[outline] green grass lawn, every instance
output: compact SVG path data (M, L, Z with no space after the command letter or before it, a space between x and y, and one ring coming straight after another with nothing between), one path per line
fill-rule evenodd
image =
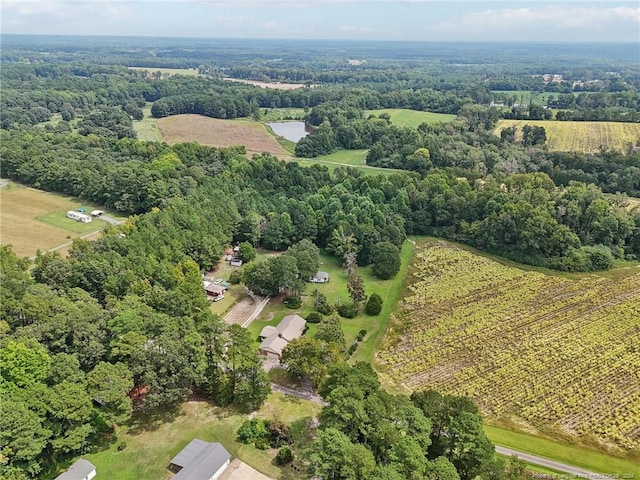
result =
M640 478L640 462L636 460L618 458L604 453L598 452L578 446L553 441L529 434L521 433L508 429L485 424L485 432L493 443L528 453L551 459L599 473L620 475L620 478ZM623 477L624 474L630 474L634 477Z
M371 267L360 267L359 272L364 281L366 294L378 293L383 299L383 310L378 316L365 315L363 306L359 315L352 319L342 319L342 325L345 335L347 346L351 345L361 329L367 330L367 334L350 360L372 361L374 349L380 340L387 326L390 314L399 298L403 288L405 275L412 257L414 246L411 241L406 241L401 251L401 269L394 279L386 280L380 280L372 276ZM257 339L258 335L265 325L276 325L284 316L296 313L305 318L313 309L313 302L312 293L316 288L322 293L326 295L329 302L333 304L340 302L350 302L347 290L347 277L345 271L335 258L322 251L319 270L328 272L330 276L329 282L325 284L307 284L303 296L302 306L298 309L289 309L282 302L281 298L272 299L260 315L248 328L253 338ZM306 334L312 336L318 327L314 324L309 324L309 329Z
M87 223L80 222L66 217L66 211L59 211L36 217L36 220L75 233L88 233L101 230L110 225L110 224L98 218L93 218L91 222Z
M264 122L268 122L286 120L303 120L305 113L303 108L268 108L266 109L260 109L260 120Z
M402 170L376 167L366 165L366 157L368 150L364 149L358 150L340 150L330 154L324 155L309 159L299 158L293 160L304 166L311 166L315 164L320 164L326 166L332 171L339 167L347 166L357 168L367 173L389 175L398 172Z
M378 116L382 113L387 113L390 115L392 124L399 127L404 127L417 128L420 124L424 123L428 124L453 121L456 117L456 115L450 114L445 114L405 109L379 109L375 110L369 110L364 113L368 116L372 114Z
M96 465L97 479L140 480L152 480L169 479L172 475L167 468L171 459L194 438L212 442L220 442L231 454L263 473L275 479L295 479L293 470L277 467L272 463L276 450L260 451L252 445L245 445L235 441L237 431L247 416L216 407L204 401L194 401L183 404L177 413L162 412L155 415L146 414L135 417L130 426L122 429L117 434L118 439L106 449L82 456ZM304 432L308 432L307 421L319 413L320 406L307 401L289 397L276 393L272 393L265 404L255 415L260 418L271 419L276 418L291 425L294 438L305 443ZM122 451L118 451L117 446L123 442L127 445Z
M162 141L162 135L157 126L157 120L151 114L151 103L148 103L143 109L144 116L142 120L138 121L133 121L133 127L139 140L146 141L155 141L159 142Z

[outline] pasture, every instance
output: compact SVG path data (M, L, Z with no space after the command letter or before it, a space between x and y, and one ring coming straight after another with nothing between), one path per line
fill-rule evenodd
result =
M8 187L0 189L0 243L7 245L12 245L15 253L19 256L34 256L38 250L44 251L68 243L84 234L101 230L108 225L104 221L96 219L89 223L85 224L66 218L66 211L74 210L81 206L80 200L74 198L46 192L10 183Z
M428 388L471 398L491 419L518 418L532 425L583 438L595 439L627 449L640 449L640 356L636 353L640 340L640 273L613 279L592 275L573 280L508 266L441 241L429 241L418 246L408 279L407 294L395 313L376 360L386 380L405 392Z
M170 144L185 142L195 142L205 145L216 147L227 147L241 145L245 146L248 154L266 152L284 158L290 158L290 154L270 135L264 125L253 121L243 120L221 120L193 114L182 114L159 119L156 123L162 135L162 140Z
M425 123L430 124L434 123L451 122L456 118L456 115L450 114L445 114L405 109L379 109L375 110L369 110L364 113L368 116L372 114L378 116L383 113L388 113L390 116L392 124L399 127L417 128L420 124Z
M157 123L157 119L151 115L151 109L152 103L148 103L143 109L144 116L142 120L134 120L132 123L135 131L139 140L144 141L162 142L162 134L158 128Z
M320 164L326 166L332 171L339 167L350 167L357 168L365 173L389 175L400 171L400 170L377 167L366 165L366 157L368 150L363 149L359 150L339 150L330 154L323 155L309 159L295 158L295 161L304 166L311 166L315 164Z
M167 78L175 75L198 76L199 74L197 69L187 69L165 68L143 67L127 67L131 70L147 72L147 77L154 78Z
M625 152L630 144L634 146L640 137L640 123L608 122L548 121L520 120L499 120L494 133L499 136L503 129L513 126L517 127L516 140L520 141L522 137L522 129L523 125L540 126L545 128L547 139L546 144L550 150L571 152L596 153L603 149Z

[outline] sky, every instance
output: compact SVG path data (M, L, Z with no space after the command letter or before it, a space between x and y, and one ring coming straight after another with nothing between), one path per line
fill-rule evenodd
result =
M2 32L20 34L159 36L168 37L383 40L442 41L466 41L627 42L640 43L640 1L514 0L483 1L383 0L86 0L0 0Z

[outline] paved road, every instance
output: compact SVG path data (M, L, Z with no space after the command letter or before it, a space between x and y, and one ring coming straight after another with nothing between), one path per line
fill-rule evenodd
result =
M576 476L582 478L593 479L591 480L610 478L608 476L589 471L552 460L537 456L496 445L495 449L498 454L509 456L513 456L514 455L523 460L530 463Z

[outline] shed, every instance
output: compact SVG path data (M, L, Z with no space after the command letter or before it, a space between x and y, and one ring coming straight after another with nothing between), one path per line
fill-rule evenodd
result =
M243 262L240 258L236 257L235 257L231 259L230 264L232 266L242 266Z
M55 480L89 480L93 479L96 475L96 467L92 463L87 460L81 458L73 464L64 472L55 478Z
M215 297L223 296L227 289L220 285L219 285L206 281L203 282L204 289L207 295Z
M310 282L315 283L327 283L329 280L329 273L325 272L319 271L310 280Z
M179 469L178 473L175 475L174 480L215 480L219 478L226 469L230 462L231 456L227 450L219 443L211 443L198 439L194 439L169 462L174 469Z

